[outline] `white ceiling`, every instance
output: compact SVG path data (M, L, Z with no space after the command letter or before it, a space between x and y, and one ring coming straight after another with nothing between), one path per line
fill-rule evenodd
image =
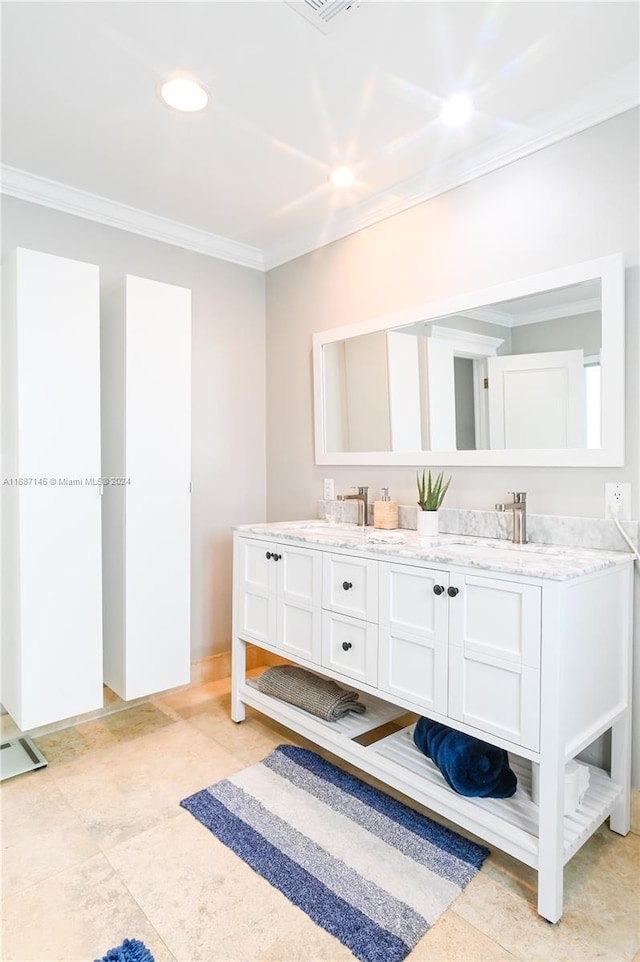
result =
M329 35L323 35L282 0L215 2L6 2L2 3L2 130L3 190L257 267L273 266L638 104L638 4L634 2L428 2L396 0L368 0L337 18ZM163 105L156 94L160 81L178 71L197 77L212 95L209 107L199 114L181 115ZM462 88L472 95L477 110L466 128L445 128L437 118L444 98ZM341 193L327 183L327 172L342 162L354 166L356 186Z

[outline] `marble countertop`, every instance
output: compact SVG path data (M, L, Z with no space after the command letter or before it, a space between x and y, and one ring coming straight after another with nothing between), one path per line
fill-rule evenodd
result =
M552 580L567 580L597 572L606 568L629 562L633 557L630 552L600 550L558 545L530 543L517 546L506 540L474 537L455 534L442 534L432 537L421 537L413 529L382 530L371 527L364 528L351 524L334 525L325 521L309 520L296 522L265 523L237 526L235 530L245 534L254 534L283 541L294 541L312 545L346 549L370 554L467 567Z

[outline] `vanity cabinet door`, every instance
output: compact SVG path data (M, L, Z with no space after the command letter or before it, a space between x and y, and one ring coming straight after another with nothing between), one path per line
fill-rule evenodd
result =
M541 617L541 590L539 586L469 575L452 575L452 589L459 589L449 602L449 716L489 734L496 734L513 743L535 750L539 749L539 720Z
M444 714L447 710L448 642L448 599L449 573L442 571L398 564L380 564L380 624L378 682L381 690L408 699L417 705Z
M321 611L322 553L313 549L293 547L277 544L275 548L275 561L273 565L276 575L276 600L277 646L285 651L319 664L321 660Z
M276 579L275 565L271 559L276 546L266 542L241 538L238 542L238 582L239 586L238 605L238 634L242 639L271 644L276 644L276 606L275 601Z
M239 569L238 634L243 639L273 646L319 664L321 659L321 601L322 559L321 552L311 549L243 538L239 540Z
M324 555L323 570L323 607L339 613L374 622L378 621L378 562L362 558L328 554Z

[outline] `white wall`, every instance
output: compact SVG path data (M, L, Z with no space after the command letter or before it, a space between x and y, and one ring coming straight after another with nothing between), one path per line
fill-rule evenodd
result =
M3 260L13 246L20 246L94 263L100 267L101 284L105 290L128 273L186 287L192 292L192 660L230 649L231 631L231 525L265 518L265 324L264 279L262 273L4 196L2 204L2 238Z
M394 501L415 503L415 468L315 466L314 459L312 372L312 334L451 296L620 251L626 264L627 370L626 406L627 451L624 469L547 468L455 468L447 506L490 509L511 490L526 490L531 512L603 518L604 481L627 481L633 484L633 517L639 517L639 383L640 357L638 295L638 110L631 111L269 272L267 282L267 508L270 521L314 517L324 477L335 477L337 494L353 484L369 484L372 501L387 484ZM635 785L640 784L640 738L635 738ZM636 601L636 652L640 646L640 604ZM640 693L640 651L636 659L635 691ZM636 731L640 730L640 698L636 697ZM636 599L640 598L640 577L636 575Z
M588 313L556 318L552 320L518 326L511 330L511 354L517 354L582 349L585 356L601 354L601 320L599 312L588 312Z

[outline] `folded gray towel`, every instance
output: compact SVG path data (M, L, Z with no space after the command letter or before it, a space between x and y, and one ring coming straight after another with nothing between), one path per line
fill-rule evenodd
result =
M299 667L291 665L283 665L269 668L254 681L260 691L301 708L328 721L335 721L342 718L350 712L361 713L366 712L366 706L358 701L358 693L341 688L334 680L320 677Z

